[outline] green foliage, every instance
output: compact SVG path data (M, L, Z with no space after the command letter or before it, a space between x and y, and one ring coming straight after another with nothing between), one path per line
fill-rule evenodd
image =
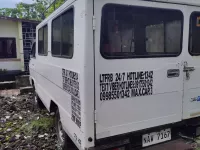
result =
M22 126L22 128L20 130L25 132L25 134L30 135L31 132L35 131L39 132L37 131L46 131L46 132L50 129L54 127L54 118L50 117L44 117L42 118L38 119L40 120L32 120L28 125L24 126Z
M16 4L16 8L1 8L0 10L0 14L1 16L5 16L17 18L28 19L33 20L37 20L39 21L43 19L43 17L47 17L48 16L56 9L63 4L65 0L57 0L54 2L54 0L33 0L33 4L29 4L23 3L21 2ZM49 7L48 11L44 14L46 16L43 16L43 15L44 11ZM52 4L53 2L53 5L50 4Z
M54 0L54 4L53 2L51 6L49 5L50 6L47 11L44 15L45 15L45 17L49 16L53 11L62 5L65 1L66 0L56 0L55 2Z

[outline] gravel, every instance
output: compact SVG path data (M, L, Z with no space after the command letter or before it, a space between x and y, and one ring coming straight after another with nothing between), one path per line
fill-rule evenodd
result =
M46 110L38 110L33 107L33 93L28 93L30 94L16 96L6 97L0 97L0 150L55 150L60 148L57 143L57 139L54 126L54 113L49 114Z

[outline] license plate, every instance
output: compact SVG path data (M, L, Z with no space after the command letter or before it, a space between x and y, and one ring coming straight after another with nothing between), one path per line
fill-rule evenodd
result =
M171 129L164 129L166 130L162 130L158 132L153 132L148 134L144 134L142 137L142 144L143 142L142 146L145 147L155 144L163 142L170 140L171 140Z

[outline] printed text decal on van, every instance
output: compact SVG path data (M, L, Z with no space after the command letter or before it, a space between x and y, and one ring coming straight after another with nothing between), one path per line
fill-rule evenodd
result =
M100 74L100 99L101 101L108 100L112 100L129 98L133 97L142 96L152 95L153 93L153 71L142 71L138 72L132 72L114 73Z
M79 88L80 90L79 84L80 86L79 81L79 74L75 72L64 69L62 69L63 85L63 89L71 95L71 111L72 109L71 116L72 114L71 118L76 124L80 129L81 126L81 106L80 95Z

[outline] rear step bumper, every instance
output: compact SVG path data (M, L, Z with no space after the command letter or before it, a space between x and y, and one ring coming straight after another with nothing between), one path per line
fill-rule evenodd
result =
M126 146L125 150L189 150L194 149L193 145L186 140L180 138L178 139L172 140L168 142L163 143L151 146L146 148L136 147ZM99 150L104 147L97 147L99 148L95 147L97 148L92 148L88 150ZM109 150L111 150L114 148L109 148Z
M148 148L144 148L143 150L191 150L193 148L191 144L189 143L188 142L188 141L182 139L178 139L176 140L175 140L164 143L158 145L152 146Z
M188 148L186 149L190 149L192 148L190 144L186 144L186 140L181 139L180 134L181 133L184 135L189 136L193 135L193 137L197 135L193 133L195 132L196 134L196 128L200 127L200 123L197 127L197 122L199 122L200 118L194 118L196 119L192 119L176 123L157 127L149 129L147 129L135 132L117 136L107 138L98 140L97 139L95 143L96 147L90 148L88 149L91 150L111 150L118 147L122 146L126 146L126 150L136 149L141 150L142 148L142 135L145 134L153 132L156 132L164 129L171 128L172 140L164 143L162 143L145 148L142 149L147 150L157 150L155 149L161 150L165 150L165 148L166 146L167 148L166 150L173 149L171 146L184 147ZM185 132L183 131L188 131L190 132ZM186 134L189 133L191 134ZM161 148L163 147L164 149Z

